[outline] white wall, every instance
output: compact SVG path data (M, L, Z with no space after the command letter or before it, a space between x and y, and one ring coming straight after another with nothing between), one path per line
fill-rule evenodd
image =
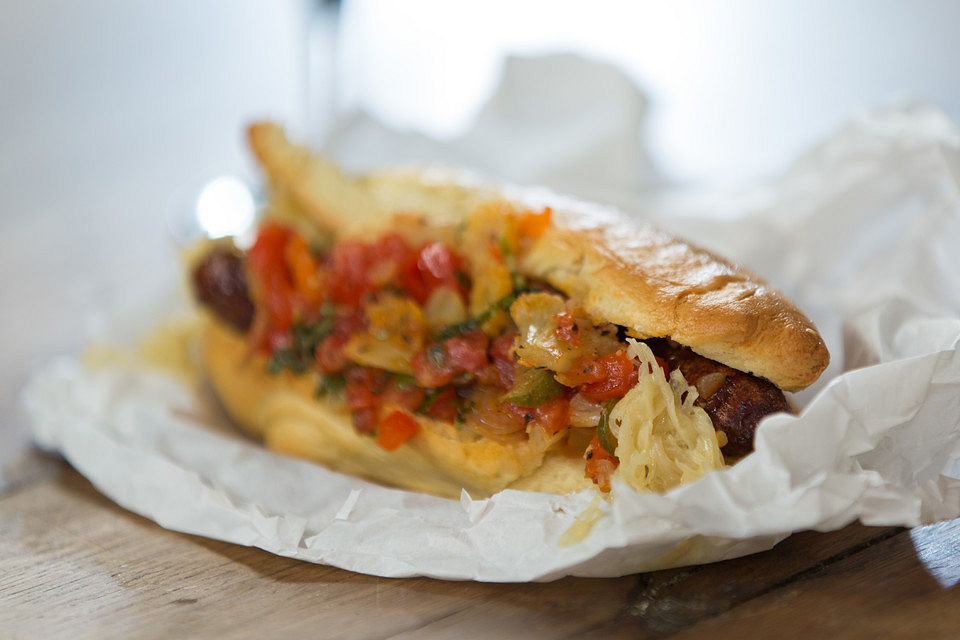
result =
M935 102L960 119L960 2L945 0L777 0L596 0L589 2L510 0L457 1L441 0L347 0L343 20L340 104L363 107L390 123L444 136L455 135L469 120L495 82L501 55L510 52L525 54L571 49L619 63L644 89L651 102L649 129L653 159L670 175L688 181L729 183L769 173L860 108L906 96Z

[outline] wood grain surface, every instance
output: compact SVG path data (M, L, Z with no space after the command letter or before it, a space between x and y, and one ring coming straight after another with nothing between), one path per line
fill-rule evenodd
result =
M609 579L567 578L550 583L492 584L415 579L381 579L280 557L259 550L168 531L113 504L64 463L49 460L47 476L11 486L0 498L0 636L16 638L178 637L481 638L574 638L747 637L953 637L960 624L960 591L938 583L919 558L932 547L947 545L934 554L941 569L953 567L956 582L957 527L939 526L911 531L853 525L838 532L797 534L768 552L720 563Z
M6 126L0 151L0 278L0 640L51 638L514 638L805 637L960 637L960 520L914 530L851 526L835 533L798 533L768 552L721 563L610 579L566 579L544 584L487 584L426 579L381 579L283 558L258 550L171 532L108 501L64 462L34 450L17 398L29 371L55 355L77 349L85 315L113 291L136 294L163 280L176 256L165 225L176 195L219 173L243 173L242 124L254 114L275 113L289 120L297 110L302 2L286 0L268 4L245 0L130 4L119 0L10 2L0 23L1 124Z

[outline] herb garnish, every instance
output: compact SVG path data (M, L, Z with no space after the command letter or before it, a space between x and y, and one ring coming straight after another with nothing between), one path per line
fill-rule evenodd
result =
M307 371L314 357L316 349L320 342L333 332L335 315L336 310L334 305L324 304L320 310L320 318L315 323L308 325L295 325L290 329L291 347L277 350L271 355L268 364L268 370L270 374L275 375L286 369L299 375Z
M617 400L611 400L604 403L600 421L597 427L597 437L601 447L611 455L615 455L615 451L618 443L616 438L610 429L609 420L609 416L614 407L617 404Z
M434 341L441 342L450 338L470 332L481 328L483 324L490 320L497 311L508 309L520 294L526 292L522 290L516 290L494 302L488 309L473 317L458 323L443 328L433 334L432 337Z
M333 375L321 375L318 382L315 392L316 398L321 398L330 395L339 395L343 390L346 384L345 376L338 374Z
M406 391L417 387L417 382L415 376L408 374L394 374L393 379L398 389Z

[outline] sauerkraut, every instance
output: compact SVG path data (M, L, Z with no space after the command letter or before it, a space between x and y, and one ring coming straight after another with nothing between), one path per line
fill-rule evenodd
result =
M710 418L703 409L694 406L698 391L687 383L678 369L671 371L669 382L649 347L640 341L629 339L628 354L640 363L638 383L613 408L610 415L611 430L618 440L615 454L620 460L618 471L621 478L637 491L663 492L681 484L694 481L710 471L723 468L724 462L717 436Z

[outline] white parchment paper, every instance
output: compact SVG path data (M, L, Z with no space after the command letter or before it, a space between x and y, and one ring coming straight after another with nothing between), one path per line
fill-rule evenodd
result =
M61 358L34 375L23 395L39 445L60 453L112 500L168 528L257 547L279 554L381 576L425 576L492 581L551 580L565 575L608 576L734 557L766 549L796 530L832 530L858 519L868 524L914 526L960 515L960 174L960 132L936 109L916 106L876 111L856 118L770 182L727 194L663 194L640 201L629 195L630 183L604 184L609 199L743 262L787 291L818 322L834 360L821 382L795 399L804 407L800 416L774 416L760 424L754 452L735 466L663 495L638 495L619 483L591 533L581 543L560 547L558 539L593 499L593 493L559 496L506 491L486 500L448 500L385 488L269 452L222 426L200 393L162 373L134 368L85 369L74 356ZM578 158L591 167L582 175L603 175L596 163L617 163L629 149L601 122L597 133L583 134L592 113L587 107L564 112L552 131L575 131L569 145L559 133L553 168L543 168L544 183L575 174ZM480 116L486 149L510 149L509 105L526 105L523 86L508 69L501 91ZM333 153L375 154L378 135L396 161L404 138L359 118L345 125L330 143ZM624 137L635 136L641 102L626 100L624 109L612 111ZM465 137L443 159L493 158ZM563 77L563 62L543 61L541 84ZM425 160L432 144L413 136L410 147ZM529 176L544 157L515 165ZM143 322L117 315L118 331Z

